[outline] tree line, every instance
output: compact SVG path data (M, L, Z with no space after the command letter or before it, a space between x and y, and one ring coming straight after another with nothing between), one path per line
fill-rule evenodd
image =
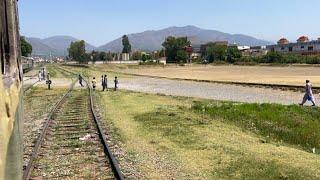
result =
M72 42L70 45L70 47L68 49L68 55L69 53L68 59L76 61L80 63L86 63L90 61L96 62L97 61L112 61L115 57L116 59L117 54L115 53L100 51L102 52L96 51L94 50L88 53L86 52L85 41L81 40L81 41Z
M257 57L244 57L237 59L236 63L243 64L256 64L260 63L277 64L320 64L320 55L309 55L291 54L287 54L275 52L268 52L266 55Z
M294 54L283 54L275 52L269 52L265 55L256 57L250 56L243 56L236 46L229 46L225 44L211 42L202 46L200 51L201 55L200 59L196 59L196 61L210 63L220 62L240 64L270 63L291 64L297 63L306 64L320 64L320 56L316 55L306 56ZM128 36L124 35L122 39L123 48L122 53L127 53L131 54L130 60L141 60L142 62L146 62L150 60L158 60L162 57L166 57L167 63L187 63L190 57L190 53L187 52L186 47L190 46L191 44L187 37L168 37L162 44L164 49L150 53L136 51L132 53L132 48ZM85 41L78 41L76 42L72 42L68 50L70 59L83 63L90 61L111 61L118 58L118 53L93 51L86 54ZM26 44L23 49L29 49Z

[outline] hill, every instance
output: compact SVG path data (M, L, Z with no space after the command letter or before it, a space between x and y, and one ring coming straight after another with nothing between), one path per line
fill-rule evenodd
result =
M179 37L183 37L187 36L191 42L195 45L203 44L212 41L227 41L232 44L232 43L236 43L240 45L247 45L252 46L272 44L270 42L263 40L258 39L253 37L241 34L230 34L214 30L209 30L203 29L193 26L186 26L184 27L170 27L165 29L154 31L156 30L151 30L139 33L131 34L128 35L130 42L132 45L133 50L151 51L158 50L162 48L162 44L167 36L172 36ZM33 53L35 55L48 55L50 54L60 56L64 56L68 55L67 50L71 42L78 41L79 39L69 36L54 36L47 38L43 39L35 38L26 38L28 42L32 44L34 50ZM119 52L122 51L122 40L120 36L119 38L112 41L98 48L90 44L86 43L86 49L88 53L93 50Z
M209 30L203 29L193 26L187 26L183 27L172 27L156 31L146 31L141 33L129 34L128 36L134 50L138 50L151 51L158 50L162 48L162 44L165 38L169 36L181 37L186 36L190 39L192 43L197 45L205 43L212 41L227 41L230 43L236 43L240 45L248 45L253 46L270 44L270 42L263 40L257 39L253 37L245 35L239 34L230 34L214 30ZM121 37L104 45L98 48L98 50L105 51L122 51L122 46Z
M43 39L37 38L26 38L26 39L33 47L33 54L36 55L46 55L65 56L68 54L67 50L71 43L72 42L78 41L80 40L70 36L54 36L47 38ZM86 50L89 52L95 49L95 48L97 48L90 44L86 43Z

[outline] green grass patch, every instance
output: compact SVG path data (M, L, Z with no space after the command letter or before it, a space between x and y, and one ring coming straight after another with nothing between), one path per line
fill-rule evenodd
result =
M194 103L192 109L201 114L207 114L216 119L221 119L225 121L230 122L247 130L249 130L267 137L295 145L301 146L309 150L312 148L320 149L320 112L318 108L299 107L295 105L287 106L272 104L248 104L226 103L219 103L207 101L199 101Z
M318 167L318 155L311 154L293 146L288 147L286 143L273 143L273 139L261 133L252 123L247 128L235 122L249 119L248 114L255 118L262 118L255 115L249 107L256 104L242 104L203 100L197 100L193 98L154 95L127 91L99 93L100 99L105 103L107 124L111 124L116 131L109 131L114 136L121 141L122 146L130 155L130 159L146 178L165 177L169 176L179 179L273 179L313 179L319 171L312 167ZM211 106L228 114L233 114L234 121L223 120L228 116L221 112L216 113L222 116L214 116L207 113ZM279 119L274 113L269 116L266 111L262 116L266 119ZM280 111L283 108L293 108L289 106L269 105ZM255 105L261 106L259 110L268 109L268 105ZM242 106L250 106L244 109L233 110ZM303 107L298 114L305 113Z
M182 148L194 149L198 149L201 142L201 137L194 132L193 127L204 125L206 123L198 116L194 116L193 114L185 113L189 110L185 107L166 106L158 108L154 111L137 115L135 118L135 120L142 124L142 129L148 132L153 131L157 131L161 133L161 136L169 139L173 142L177 144Z

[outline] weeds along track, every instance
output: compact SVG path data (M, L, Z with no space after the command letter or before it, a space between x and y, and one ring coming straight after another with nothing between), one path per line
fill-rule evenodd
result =
M42 131L37 140L32 154L27 166L24 171L23 179L110 179L124 179L113 156L107 147L105 136L96 117L92 103L91 90L77 89L73 89L74 83L69 91L65 95L54 107L44 125Z

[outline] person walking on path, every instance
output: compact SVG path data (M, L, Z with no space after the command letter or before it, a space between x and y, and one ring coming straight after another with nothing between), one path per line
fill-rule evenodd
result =
M103 90L104 88L104 76L102 74L101 79L101 84Z
M79 73L79 78L78 76L79 80L79 83L81 87L84 87L82 83L83 79L81 75Z
M97 84L95 77L93 77L92 84L93 90L97 89L96 88L96 82Z
M316 106L315 101L315 100L312 90L312 85L310 81L308 80L306 80L305 93L305 95L304 95L302 103L298 105L304 106L303 105L308 101L311 101L313 105L311 106Z
M114 89L115 91L119 88L118 87L119 82L117 77L115 77L114 84Z
M42 80L42 75L41 71L39 71L38 76L39 82L43 81Z
M46 71L44 67L42 70L42 79L45 80L46 80Z

